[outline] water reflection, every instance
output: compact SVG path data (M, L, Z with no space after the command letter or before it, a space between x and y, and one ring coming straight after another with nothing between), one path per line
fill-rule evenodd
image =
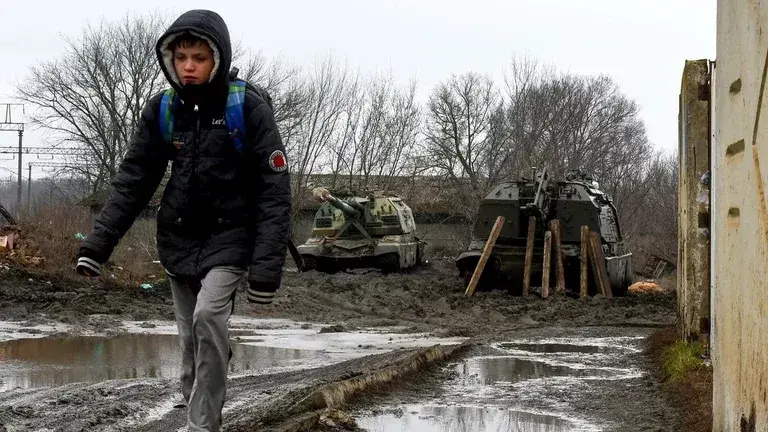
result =
M461 432L480 432L503 431L534 432L563 432L572 430L575 426L571 422L554 416L543 415L495 407L485 408L465 406L418 406L407 408L403 415L389 414L361 418L357 420L359 426L373 432L397 432L401 431L438 432L450 431Z
M500 348L509 349L514 349L537 353L583 353L587 354L602 353L608 352L610 347L594 345L558 344L554 343L531 344L519 343L504 343L499 345Z
M457 366L457 371L466 378L472 379L483 385L492 385L499 382L517 382L530 379L558 376L590 377L595 376L611 376L616 373L612 371L590 368L582 369L563 366L555 366L543 362L526 360L512 357L496 357L488 358L476 357L468 359Z
M180 357L178 337L173 335L128 334L108 338L100 337L48 338L14 340L0 343L0 391L16 388L59 386L74 382L94 382L113 379L160 378L174 378L180 375ZM229 370L230 374L253 373L277 367L290 366L321 358L322 354L314 351L251 346L232 342L233 355Z

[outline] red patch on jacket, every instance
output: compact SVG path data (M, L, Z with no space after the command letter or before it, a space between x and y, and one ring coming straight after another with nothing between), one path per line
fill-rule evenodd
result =
M269 158L269 164L271 169L276 172L284 172L287 168L287 162L286 158L284 154L281 150L276 150L272 152Z

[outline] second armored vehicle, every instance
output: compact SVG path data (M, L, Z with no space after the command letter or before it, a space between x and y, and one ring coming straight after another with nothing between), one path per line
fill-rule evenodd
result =
M329 273L355 268L377 268L386 273L395 272L417 266L422 260L425 243L417 237L415 221L411 209L401 198L394 195L371 192L362 196L351 195L340 198L333 195L325 188L315 188L312 195L323 203L316 213L310 237L298 250L307 268Z
M545 169L530 179L504 182L497 185L485 196L479 208L471 242L468 248L459 255L456 262L459 271L466 281L470 280L497 216L504 216L505 222L481 276L479 289L504 287L513 292L520 292L523 284L529 216L536 216L533 256L531 271L531 287L541 282L544 232L549 229L549 221L559 219L566 287L570 291L579 292L580 283L581 227L588 226L590 231L599 233L612 294L619 295L625 293L632 281L631 254L626 247L622 235L616 210L611 200L591 177L579 171L569 172L564 179L551 180ZM590 292L597 292L590 266ZM554 280L554 263L550 280Z

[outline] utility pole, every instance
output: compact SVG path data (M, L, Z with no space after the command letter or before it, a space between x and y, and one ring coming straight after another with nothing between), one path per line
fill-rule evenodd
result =
M31 212L31 179L32 165L33 164L29 163L28 168L28 183L27 198L27 202L28 212Z
M18 183L16 212L18 217L21 210L22 198L22 148L23 135L24 127L24 123L14 122L12 118L12 106L21 106L23 112L23 104L4 103L6 104L0 104L0 106L5 107L5 114L4 121L0 122L0 131L17 131L19 140L18 149L18 172L17 179Z
M18 176L17 199L17 215L20 216L22 205L22 172L23 168L22 163L22 147L23 129L18 131L18 135L19 139L18 144Z

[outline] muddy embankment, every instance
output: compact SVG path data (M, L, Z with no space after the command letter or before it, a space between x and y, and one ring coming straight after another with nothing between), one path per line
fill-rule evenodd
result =
M655 380L650 374L620 375L621 379L606 378L599 368L625 367L643 372L648 367L640 354L649 328L673 324L675 319L674 294L636 295L611 299L596 297L583 300L558 296L547 298L510 296L505 292L479 292L471 298L464 297L464 286L450 260L436 260L411 273L384 276L376 272L342 273L331 276L314 272L300 273L288 270L274 305L254 307L238 297L235 314L266 319L283 318L304 322L336 325L320 333L383 330L392 333L423 333L425 337L467 337L463 346L443 345L439 348L404 348L378 353L361 351L353 358L300 370L233 377L226 407L227 430L246 430L258 424L264 430L298 430L298 419L311 423L322 414L326 424L332 424L325 407L353 405L356 416L371 416L365 400L388 405L377 398L396 390L415 401L446 395L446 382L467 359L485 354L538 362L523 379L544 380L557 366L579 371L583 362L555 355L541 359L492 344L522 338L535 343L548 336L579 337L579 327L595 328L589 337L628 337L634 345L619 357L604 357L604 352L579 353L577 357L596 355L602 359L593 368L596 372L580 379L590 388L569 385L537 387L548 402L541 410L558 410L561 404L582 408L597 418L598 430L668 430L673 415L662 403ZM176 430L184 424L184 409L173 409L179 398L176 379L123 379L92 383L72 383L52 388L20 388L0 393L0 421L10 430L37 430L45 427L66 431L93 430ZM40 278L23 270L2 268L0 274L0 321L19 321L21 328L44 324L66 323L68 335L97 331L108 334L121 332L121 321L172 320L172 304L167 284L159 283L149 290L119 288L108 283L87 281L69 282ZM567 424L554 422L549 430L571 430ZM633 413L645 419L640 425L628 420ZM582 388L583 394L572 392L571 388ZM376 394L373 389L388 391Z

